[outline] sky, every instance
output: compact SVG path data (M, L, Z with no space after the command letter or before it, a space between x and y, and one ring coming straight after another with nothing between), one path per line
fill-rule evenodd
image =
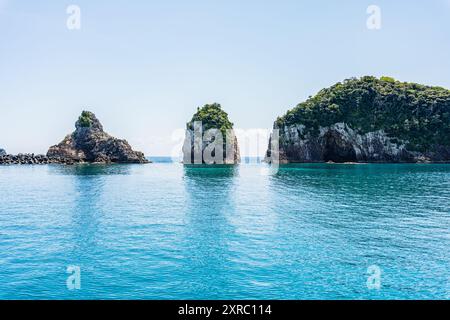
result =
M74 129L74 123L82 110L89 110L95 113L108 133L127 140L136 149L153 156L170 155L177 142L172 137L175 131L183 129L198 107L208 103L218 102L229 115L231 121L243 132L253 129L270 130L276 118L321 89L351 77L388 75L400 80L450 88L450 0L411 1L405 0L308 0L280 0L276 1L248 0L201 1L197 0L132 1L80 0L64 1L44 0L38 1L0 0L0 147L11 153L46 153L49 146L59 142ZM66 11L69 5L77 5L81 11L80 30L67 28L69 15ZM369 29L367 7L377 5L381 13L380 29ZM244 155L264 152L265 147L243 151Z

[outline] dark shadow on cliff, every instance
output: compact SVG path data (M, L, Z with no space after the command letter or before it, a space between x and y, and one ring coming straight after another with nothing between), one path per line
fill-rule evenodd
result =
M324 151L323 149L323 160L326 162L330 161L338 163L351 162L356 162L357 158L356 153L351 143L349 143L342 138L339 133L334 131L331 131L326 133L323 138Z

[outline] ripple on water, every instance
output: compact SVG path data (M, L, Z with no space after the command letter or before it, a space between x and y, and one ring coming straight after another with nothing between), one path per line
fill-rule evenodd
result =
M0 298L7 299L95 299L149 298L154 299L323 299L363 298L380 299L447 299L450 295L450 256L448 248L450 244L450 165L347 165L309 164L281 166L276 175L261 174L266 165L255 164L214 168L185 167L176 163L146 165L74 166L18 166L0 167ZM82 274L82 290L69 292L66 287L66 268L70 265L80 266ZM377 264L382 270L382 290L367 289L367 267Z

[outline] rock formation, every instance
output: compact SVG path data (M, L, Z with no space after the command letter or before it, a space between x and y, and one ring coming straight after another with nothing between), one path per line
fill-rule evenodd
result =
M75 125L76 130L71 134L67 135L62 142L57 145L50 147L47 153L47 157L53 159L63 159L77 163L87 162L92 163L145 163L149 162L145 158L142 152L133 151L130 145L124 140L117 139L104 132L101 124L94 114L84 110Z
M7 154L5 150L0 148L0 156L5 156Z
M423 155L414 153L407 150L405 144L399 144L392 142L390 138L381 130L364 134L358 134L345 123L337 123L327 127L321 127L318 134L307 133L304 125L294 125L282 128L274 128L281 130L279 159L281 163L300 162L334 162L338 163L347 162L412 162L419 161L421 156L426 159ZM270 149L267 157L271 156ZM435 160L438 157L432 156Z
M303 162L450 162L450 91L444 88L423 86L418 84L402 83L386 77L379 79L371 77L364 77L360 79L350 79L322 91L316 96L299 105L275 122L274 127L279 132L279 163ZM269 163L275 150L271 150L272 141L270 141L266 159Z
M183 147L183 164L236 164L240 162L240 153L237 139L233 129L233 124L229 121L227 113L221 109L220 104L214 103L198 109L196 113L192 117L191 121L187 123L186 135ZM223 144L214 143L219 135L222 140ZM222 149L222 154L216 154L216 151Z

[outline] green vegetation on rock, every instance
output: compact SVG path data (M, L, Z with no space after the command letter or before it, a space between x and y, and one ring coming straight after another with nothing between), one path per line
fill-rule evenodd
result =
M92 125L91 116L90 118L90 113L87 111L83 111L81 115L78 120L78 124L82 127L90 127Z
M193 116L191 120L187 125L188 130L193 130L194 122L197 121L202 121L203 131L211 129L219 129L224 137L227 129L233 129L233 123L230 122L228 118L228 114L222 110L221 105L217 103L209 104L197 109L197 112Z
M450 90L444 88L427 86L413 83L401 82L389 77L378 78L367 76L359 79L353 78L320 91L317 95L298 105L283 116L277 119L276 123L279 128L296 124L303 124L307 130L318 131L319 127L325 127L340 122L344 122L359 133L365 133L380 130L384 130L388 136L409 142L407 148L412 151L423 151L433 146L441 145L450 146Z
M386 76L383 76L379 79L382 81L387 82L394 83L397 81L394 78Z

